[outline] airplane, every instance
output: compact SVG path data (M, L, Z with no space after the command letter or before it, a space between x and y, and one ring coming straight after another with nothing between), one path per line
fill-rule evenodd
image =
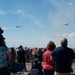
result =
M23 26L18 26L17 24L16 28L19 28Z
M65 23L64 25L69 25L69 23Z

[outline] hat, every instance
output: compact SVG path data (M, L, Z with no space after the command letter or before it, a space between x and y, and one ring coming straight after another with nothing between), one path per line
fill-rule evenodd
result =
M4 32L0 26L0 34Z

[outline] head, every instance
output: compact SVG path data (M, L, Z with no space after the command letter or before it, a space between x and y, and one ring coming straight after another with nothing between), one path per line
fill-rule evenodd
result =
M11 52L14 52L15 51L13 46L12 48L11 46Z
M50 41L47 46L47 50L52 50L53 51L54 50L56 46L54 42L52 41Z
M35 65L36 64L39 62L38 58L35 58L34 61Z
M21 46L20 44L19 49L23 49L22 44Z
M4 32L0 26L0 34L2 34Z
M68 41L66 38L63 38L60 43L61 43L61 46L66 47L67 47Z
M38 48L34 48L33 50L33 54L37 54L38 52Z

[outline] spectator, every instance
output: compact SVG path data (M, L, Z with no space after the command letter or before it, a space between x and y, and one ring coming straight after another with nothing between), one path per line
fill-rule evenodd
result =
M42 59L43 63L43 68L44 74L42 75L54 75L54 62L50 60L50 57L53 50L56 46L54 42L52 41L50 41L47 46L47 48L43 55L43 61Z
M22 46L22 44L19 48L18 52L17 50L18 61L19 63L24 65L25 72L26 70L27 72L26 65L26 53Z
M13 47L11 47L10 52L10 62L13 63L15 62L16 56L16 52Z
M43 74L42 69L42 65L40 61L39 62L38 58L35 58L33 64L32 69L37 69L39 71L39 75L42 75Z
M54 48L54 52L53 50L52 55L50 59L55 62L55 75L71 75L72 69L71 65L72 67L72 62L75 62L75 54L71 48L67 47L68 43L68 40L65 38L63 38L60 43L61 43L61 46L56 48L55 50Z
M38 49L36 48L34 48L32 52L32 54L31 58L32 62L31 66L33 66L33 63L34 59L38 58Z
M42 61L42 57L43 53L42 48L39 48L38 54L38 58L41 63Z
M29 48L25 50L26 52L26 58L27 60L25 61L29 62L30 58L30 49Z
M5 39L2 34L4 32L0 27L0 75L10 75L10 73L8 71L8 64L7 57L9 57L9 52L5 42Z

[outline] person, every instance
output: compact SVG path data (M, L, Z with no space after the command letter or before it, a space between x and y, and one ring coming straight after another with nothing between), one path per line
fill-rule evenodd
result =
M54 75L71 75L72 69L71 65L72 67L72 62L75 62L75 54L73 50L66 45L68 45L68 41L67 38L63 38L60 43L61 45L61 46L54 49L51 55L50 59L53 61L54 61L55 65L55 70Z
M30 58L30 49L28 48L26 48L25 52L26 50L26 58L27 60L25 61L29 62Z
M43 63L43 75L54 75L54 62L50 60L50 57L52 52L56 46L54 42L52 41L50 41L47 46L46 50L43 55L42 59Z
M16 61L15 62L16 56L16 50L15 52L14 47L12 47L10 48L10 52L9 56L10 54L10 59L8 60L12 63L15 63Z
M17 51L18 63L25 65L24 66L25 71L27 71L26 66L26 53L21 44L18 51Z
M2 34L3 34L4 30L2 30L1 26L0 28L0 46L6 46L5 38L4 38Z
M35 58L33 62L33 66L31 68L28 73L28 75L43 75L42 69L42 65L38 58Z
M35 47L32 52L31 61L31 66L33 66L33 63L34 59L38 58L38 49Z
M9 51L7 46L6 45L4 36L2 35L4 31L5 30L2 30L1 26L0 29L0 75L10 75L9 71L8 70L8 64L7 57L9 57Z
M42 69L42 65L38 58L35 58L33 64L32 69L38 69L39 73L39 75L42 75L43 74Z
M40 61L41 62L42 62L42 58L43 52L43 48L39 48L38 54L38 58Z

